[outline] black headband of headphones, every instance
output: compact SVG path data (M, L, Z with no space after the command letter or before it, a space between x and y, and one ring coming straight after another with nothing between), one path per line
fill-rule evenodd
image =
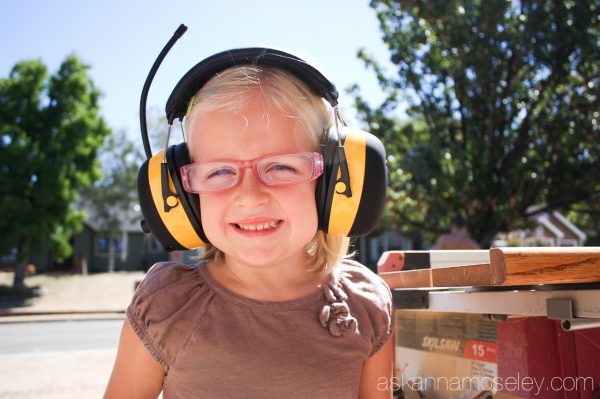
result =
M307 84L316 94L325 99L335 108L338 103L338 92L334 85L315 68L300 58L283 51L265 48L243 48L220 52L199 62L182 77L173 90L167 101L165 110L169 126L177 119L182 120L186 113L189 101L206 82L220 72L232 66L247 64L273 67L287 71ZM186 32L187 28L184 24L181 24L155 61L144 84L140 102L140 125L142 138L147 159L153 157L147 133L146 110L146 103L148 92L155 74L166 55L177 40Z
M201 61L185 74L175 87L166 104L166 112L168 123L172 124L175 119L182 119L187 111L188 102L206 82L220 72L233 66L247 64L273 67L287 71L304 82L318 95L326 99L334 108L337 104L338 93L334 85L316 69L301 59L288 53L278 50L263 48L242 48L221 52Z

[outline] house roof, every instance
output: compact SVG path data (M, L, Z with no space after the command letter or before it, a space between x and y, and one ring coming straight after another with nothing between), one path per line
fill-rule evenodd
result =
M560 213L556 211L552 211L552 215L559 221L575 235L581 240L584 241L586 240L587 236L585 233L578 228L565 217Z
M117 218L121 221L120 230L128 232L142 232L140 222L143 218L138 204L131 209L125 210L117 209L115 210ZM97 215L95 209L88 205L85 205L80 208L86 213L86 218L84 222L87 225L94 231L101 231L106 230L103 226L102 220Z
M541 214L536 217L536 221L541 225L545 227L553 234L558 238L564 238L565 234L557 227L551 222L549 218L547 213L543 213L545 214Z
M534 216L534 219L540 224L545 227L550 231L558 238L564 238L565 236L564 230L569 231L583 242L587 238L586 234L577 227L558 211L553 211L551 212L543 212ZM543 204L530 206L527 210L528 213L532 213L541 209L546 206ZM555 222L559 222L562 226L557 226ZM551 216L554 220L550 220Z

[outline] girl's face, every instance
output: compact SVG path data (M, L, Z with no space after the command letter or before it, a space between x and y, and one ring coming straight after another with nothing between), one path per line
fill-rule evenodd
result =
M295 185L274 187L263 185L256 177L250 167L243 171L242 181L236 186L226 191L199 194L202 224L207 237L213 245L225 253L226 261L255 267L272 266L287 262L298 262L304 265L307 259L306 248L316 233L318 220L315 199L315 181ZM267 154L282 153L311 152L316 149L307 128L296 118L285 116L279 111L267 108L258 101L251 101L236 112L230 111L197 112L191 126L193 137L190 149L195 162L208 162L218 160L252 160Z

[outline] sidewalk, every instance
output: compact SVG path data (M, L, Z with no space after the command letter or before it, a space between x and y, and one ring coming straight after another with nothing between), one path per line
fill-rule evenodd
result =
M110 274L72 275L68 274L52 275L39 275L27 277L25 282L28 287L40 286L43 295L20 302L12 302L0 301L0 326L10 323L31 323L32 327L47 335L47 321L59 320L68 323L77 320L124 319L126 309L133 295L135 283L142 280L144 276L144 272L117 272ZM27 398L46 399L64 399L101 398L106 387L115 360L118 341L118 330L114 329L114 348L96 349L90 343L90 348L83 350L63 349L48 351L37 351L33 350L20 353L0 353L0 399L23 399ZM13 273L0 272L0 285L11 286Z
M146 273L140 272L121 272L84 275L68 274L44 274L26 277L25 284L30 287L40 286L41 296L28 299L22 302L14 302L0 301L0 322L31 321L91 318L124 317L124 312L130 301L134 291L135 283L142 280ZM13 274L8 272L0 272L0 285L11 286Z
M0 399L66 399L101 398L111 373L116 355L116 350L107 350L67 351L53 352L38 352L0 355L0 374L3 382L0 386Z

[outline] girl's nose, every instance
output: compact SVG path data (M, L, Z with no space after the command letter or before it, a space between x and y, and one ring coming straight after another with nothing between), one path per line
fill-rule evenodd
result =
M241 181L235 189L237 190L236 197L237 203L242 206L256 206L265 203L268 199L267 187L256 177L251 168L247 168L241 177Z

